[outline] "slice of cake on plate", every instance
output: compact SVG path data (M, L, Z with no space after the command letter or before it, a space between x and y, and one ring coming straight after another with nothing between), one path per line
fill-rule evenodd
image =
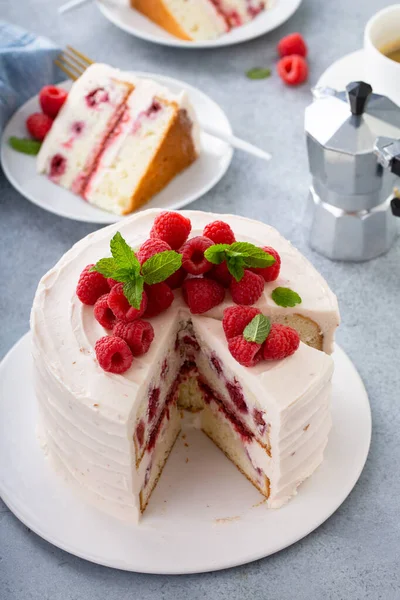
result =
M174 94L154 81L138 78L103 64L92 64L73 85L67 99L55 120L41 147L37 161L38 171L47 175L53 182L70 190L96 206L116 214L128 214L145 203L161 190L178 174L195 161L200 151L199 130L194 112L185 92Z
M310 476L322 461L330 427L330 389L333 366L330 354L339 317L336 298L315 268L275 230L259 222L235 216L189 211L172 214L150 209L128 219L124 223L104 228L79 241L41 280L34 301L31 318L35 381L42 433L53 463L91 502L117 517L137 522L146 507L181 427L181 413L185 409L194 413L194 424L202 429L266 498L266 506L277 508L292 497L303 480Z
M131 6L140 12L161 27L176 37L189 41L210 40L215 39L234 28L248 23L267 7L267 2L263 0L131 0Z

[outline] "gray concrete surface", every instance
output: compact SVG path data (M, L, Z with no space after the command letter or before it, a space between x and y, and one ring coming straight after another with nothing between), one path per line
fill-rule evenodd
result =
M399 348L400 326L398 313L400 241L387 255L366 264L335 264L315 254L307 246L303 216L308 183L308 175L303 133L303 110L310 100L309 85L289 90L276 76L264 81L250 81L244 77L245 70L258 65L275 65L275 45L282 35L299 30L305 35L310 47L311 85L332 61L362 46L363 27L368 18L380 8L391 3L387 0L305 0L295 16L279 29L253 42L214 51L189 51L165 48L134 39L107 22L92 3L60 19L55 8L62 0L3 0L0 4L1 17L57 40L62 45L69 43L99 61L110 62L122 68L155 71L183 79L209 93L227 112L236 133L270 151L275 157L269 165L237 152L228 174L210 193L190 206L195 209L235 212L270 222L302 250L323 273L339 297L343 320L337 339L359 368L369 393L373 415L373 439L369 459L357 486L339 510L319 529L300 542L272 557L235 569L210 574L168 577L119 572L94 565L58 550L29 531L0 503L0 600L194 600L205 598L212 600L322 600L396 600L400 598L400 488L399 399L400 377L396 352ZM27 329L30 307L39 277L76 241L98 227L71 221L44 212L19 195L0 173L0 242L1 246L0 355L4 355Z

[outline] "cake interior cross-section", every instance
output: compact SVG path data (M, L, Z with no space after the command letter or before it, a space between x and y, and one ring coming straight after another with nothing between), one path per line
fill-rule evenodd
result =
M321 464L331 425L330 397L333 362L330 355L339 318L337 301L324 279L304 257L274 229L262 223L236 216L187 211L174 214L150 209L87 236L70 249L41 280L34 301L31 318L36 396L40 411L40 432L52 463L90 502L116 517L137 523L148 503L181 428L183 410L195 413L193 421L227 456L266 499L266 507L278 508L295 495L299 486Z

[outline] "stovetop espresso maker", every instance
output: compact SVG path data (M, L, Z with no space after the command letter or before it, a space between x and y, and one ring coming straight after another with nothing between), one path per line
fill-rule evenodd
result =
M362 261L371 259L387 251L397 235L397 221L395 217L400 215L400 198L395 195L396 180L400 183L400 108L385 96L374 94L370 85L361 81L349 83L345 91L339 92L329 88L317 88L313 89L314 101L305 111L305 125L309 163L312 179L310 190L310 199L312 218L310 234L310 245L317 251L333 260Z

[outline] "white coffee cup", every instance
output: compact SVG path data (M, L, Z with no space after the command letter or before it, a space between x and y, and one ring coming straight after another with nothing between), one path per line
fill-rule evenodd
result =
M400 40L400 4L396 4L388 7L375 14L367 23L364 36L365 64L364 68L365 72L365 80L372 85L374 92L388 96L393 101L400 106L400 64L384 55L380 50Z

